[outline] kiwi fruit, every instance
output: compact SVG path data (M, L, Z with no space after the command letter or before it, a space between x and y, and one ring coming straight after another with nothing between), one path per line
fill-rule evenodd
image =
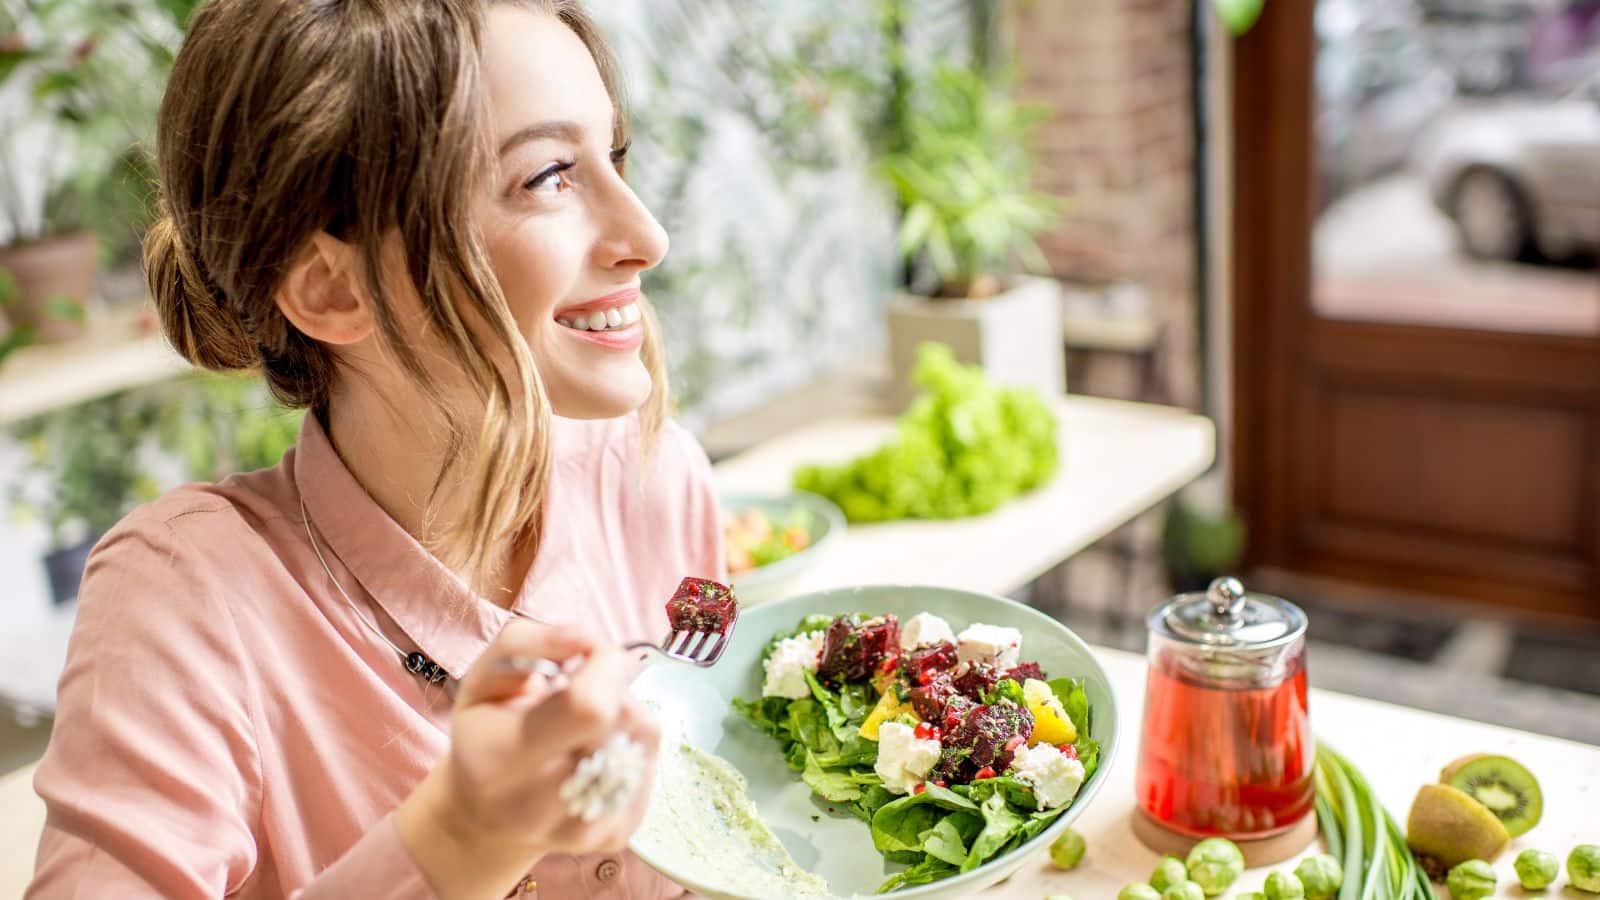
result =
M1420 856L1433 858L1446 870L1462 862L1473 859L1492 860L1510 842L1510 835L1504 824L1486 807L1461 790L1446 784L1424 784L1414 799L1407 820L1406 837L1408 846Z
M1520 836L1538 824L1542 815L1542 793L1536 777L1526 768L1508 757L1485 754L1473 754L1454 761L1441 772L1440 781L1462 791L1480 802L1502 822L1511 836Z

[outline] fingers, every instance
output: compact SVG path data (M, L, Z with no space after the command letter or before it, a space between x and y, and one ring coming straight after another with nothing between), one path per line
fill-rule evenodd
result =
M614 646L596 646L571 676L567 687L528 710L524 720L524 729L529 738L552 748L571 750L596 746L617 729L617 724L629 699L625 655Z
M506 661L518 658L551 660L558 663L574 657L589 657L601 646L599 638L586 629L569 626L555 626L517 619L510 621L469 670L460 684L456 699L457 709L478 703L507 699L521 692L527 684L531 672L505 665Z

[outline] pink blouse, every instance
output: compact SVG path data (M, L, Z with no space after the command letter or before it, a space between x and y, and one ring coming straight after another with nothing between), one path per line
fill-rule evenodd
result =
M403 648L419 650L459 678L513 615L479 599L380 508L346 469L315 416L308 416L297 445L276 468L176 490L129 515L99 543L88 563L51 741L34 782L49 811L29 898L120 896L200 897L423 898L434 894L401 843L389 814L446 751L450 701L444 690L405 670L397 653L342 598L312 551L301 514L301 496L329 567L365 614ZM641 487L638 420L632 415L612 420L554 420L554 460L544 514L544 542L515 606L541 621L583 623L616 640L659 639L667 629L663 605L683 575L726 579L716 498L707 456L685 429L668 422ZM630 854L544 858L518 888L548 898L667 898L683 892Z

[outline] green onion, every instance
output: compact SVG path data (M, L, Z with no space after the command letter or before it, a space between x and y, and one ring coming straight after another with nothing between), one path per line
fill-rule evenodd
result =
M1382 805L1364 777L1348 760L1326 746L1318 745L1314 772L1315 806L1320 829L1332 855L1343 862L1344 876L1337 900L1433 900L1435 895L1429 880L1406 845L1403 834Z

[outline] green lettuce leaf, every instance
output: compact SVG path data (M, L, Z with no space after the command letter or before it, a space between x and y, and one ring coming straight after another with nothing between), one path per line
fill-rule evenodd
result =
M984 822L984 827L974 840L967 857L960 867L962 872L971 871L996 854L1011 841L1026 822L1025 816L1012 809L1006 801L1004 793L997 790L983 802L980 808Z
M1100 750L1099 743L1090 736L1092 720L1091 711L1082 679L1072 678L1051 679L1048 684L1066 711L1078 734L1074 747L1084 767L1086 781L1097 769Z
M958 872L958 868L936 858L929 857L922 862L890 877L878 889L877 893L887 893L903 887L930 883L950 876Z

